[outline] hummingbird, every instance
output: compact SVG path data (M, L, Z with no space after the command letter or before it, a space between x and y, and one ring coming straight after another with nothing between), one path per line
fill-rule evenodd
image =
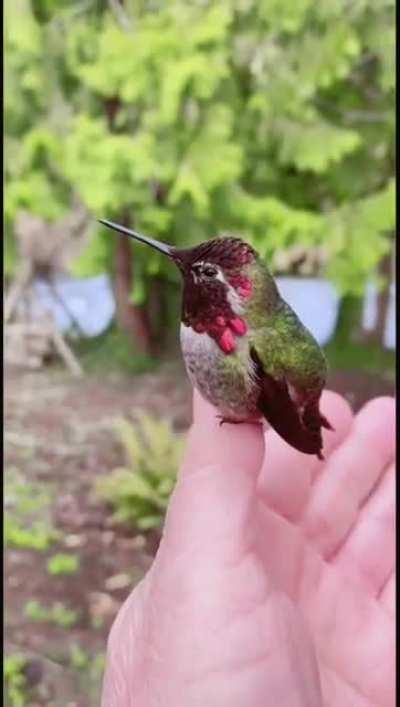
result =
M217 408L220 423L267 422L287 443L302 453L315 455L323 460L322 428L333 430L332 426L320 410L320 398L327 379L327 363L321 348L290 306L281 296L272 274L253 247L238 237L228 235L217 237L190 248L177 248L102 218L100 223L120 233L142 242L164 254L176 264L183 279L180 339L184 362L190 380L204 398Z

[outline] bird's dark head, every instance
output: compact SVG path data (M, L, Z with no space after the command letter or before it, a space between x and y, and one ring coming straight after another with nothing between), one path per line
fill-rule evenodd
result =
M247 328L244 316L246 304L252 295L253 287L251 276L251 267L257 257L255 251L241 239L232 237L221 237L203 243L193 248L180 250L177 254L177 264L183 274L184 284L182 308L182 321L186 326L190 326L198 333L207 332L227 349L235 349L235 336L243 335Z
M244 335L247 329L245 318L246 305L252 297L254 286L252 275L257 259L257 255L254 249L238 237L218 237L191 248L179 249L147 237L108 221L100 221L106 226L147 244L163 253L173 260L181 272L184 282L182 308L182 323L198 333L207 333L216 340L225 353L229 353L236 348L236 337Z

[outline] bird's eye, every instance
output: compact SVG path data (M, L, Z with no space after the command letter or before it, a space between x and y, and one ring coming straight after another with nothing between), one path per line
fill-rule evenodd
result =
M217 270L214 267L210 266L206 266L203 268L203 272L206 277L213 277L217 274Z

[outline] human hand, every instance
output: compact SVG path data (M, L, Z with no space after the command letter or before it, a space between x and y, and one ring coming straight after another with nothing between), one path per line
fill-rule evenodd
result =
M347 403L335 393L324 393L321 408L337 431L324 434L326 462L292 450L271 429L264 435L257 425L219 426L213 409L195 393L194 424L190 432L186 455L166 519L163 539L151 570L122 607L110 635L102 707L226 707L260 707L266 704L276 707L389 707L394 704L394 465L395 443L393 399L383 398L372 401L353 419ZM267 452L264 460L264 438Z

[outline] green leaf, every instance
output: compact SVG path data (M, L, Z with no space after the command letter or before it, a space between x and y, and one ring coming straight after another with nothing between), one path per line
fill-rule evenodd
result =
M183 454L183 440L178 435L174 434L166 421L153 418L147 415L139 415L136 426L132 426L127 420L119 420L116 429L130 462L130 467L114 469L111 475L99 481L96 485L96 491L102 499L109 501L114 509L115 520L132 524L140 529L146 530L161 525L175 483L177 471Z
M362 138L356 131L340 129L322 121L312 124L284 121L281 125L280 137L279 158L280 163L284 165L292 164L301 171L309 170L318 174L327 170L332 163L338 162L361 146Z

